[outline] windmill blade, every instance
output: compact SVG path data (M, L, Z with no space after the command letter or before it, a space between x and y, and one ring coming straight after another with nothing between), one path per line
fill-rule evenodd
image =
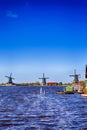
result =
M81 75L77 75L79 76L80 79L81 77Z
M72 77L75 75L68 75Z
M46 77L46 79L49 79L49 77Z
M14 78L10 77L14 80L16 79Z
M9 76L4 76L7 78L9 78Z
M74 75L76 75L76 69L74 69Z
M12 75L12 73L10 73L10 78Z
M12 77L12 73L10 73L10 77L8 78L14 79L16 79Z
M45 74L43 72L43 77L45 77Z

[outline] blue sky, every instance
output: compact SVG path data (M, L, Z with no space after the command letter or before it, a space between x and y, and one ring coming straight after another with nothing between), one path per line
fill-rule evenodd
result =
M77 73L81 73L81 77L80 80L84 80L84 76L85 64L87 64L87 56L86 58L87 52L87 4L86 0L0 0L0 62L0 82L4 82L8 81L5 79L4 75L9 75L10 72L12 72L14 77L15 77L15 82L26 82L41 81L37 78L41 76L42 76L43 71L45 73L47 77L51 77L48 81L66 82L70 82L74 79L69 77L70 76L68 75L73 73L74 69L77 69Z

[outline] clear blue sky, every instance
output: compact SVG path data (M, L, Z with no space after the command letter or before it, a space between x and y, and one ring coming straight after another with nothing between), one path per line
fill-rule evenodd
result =
M40 81L37 77L41 77L43 72L45 73L47 77L51 77L48 81L66 82L70 82L74 79L69 77L70 76L68 75L73 73L74 69L77 69L77 73L81 73L81 78L80 80L84 79L84 76L85 64L87 64L87 4L86 0L0 0L0 82L5 82L7 81L4 76L5 75L9 75L10 72L12 72L14 77L15 77L15 82L27 82Z

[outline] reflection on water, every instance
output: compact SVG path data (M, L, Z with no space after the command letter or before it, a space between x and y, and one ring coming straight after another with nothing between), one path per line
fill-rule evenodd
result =
M87 98L84 98L79 95L80 94L60 95L56 94L56 92L60 89L62 88L58 87L25 87L19 86L13 87L0 87L0 130L87 130Z

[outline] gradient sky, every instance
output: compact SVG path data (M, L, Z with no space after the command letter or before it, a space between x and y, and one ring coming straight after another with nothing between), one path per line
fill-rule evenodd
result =
M15 82L26 82L41 81L37 78L42 76L43 71L45 73L47 77L51 77L48 81L66 82L70 82L74 79L69 77L69 74L73 74L75 68L77 71L77 73L81 74L81 76L80 80L84 80L84 76L85 64L87 64L87 4L86 0L0 0L0 82L5 82L8 80L3 76L8 75L12 72L14 77L15 77Z

